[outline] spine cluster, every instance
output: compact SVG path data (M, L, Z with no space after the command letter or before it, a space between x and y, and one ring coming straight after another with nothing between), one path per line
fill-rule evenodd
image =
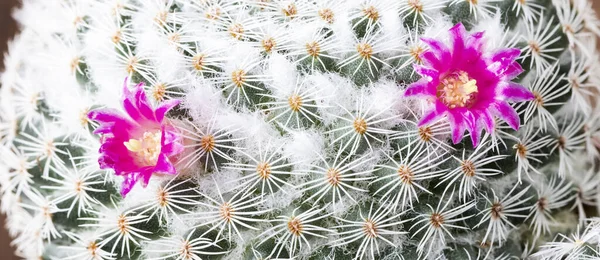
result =
M600 112L597 104L600 69L596 42L600 32L600 22L587 0L240 0L23 0L23 7L13 13L21 25L21 32L9 45L0 79L0 211L8 216L6 225L18 255L25 259L532 259L600 259L600 220L598 216L600 140Z

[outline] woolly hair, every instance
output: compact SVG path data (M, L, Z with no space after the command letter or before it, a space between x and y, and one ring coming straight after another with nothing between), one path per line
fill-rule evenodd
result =
M600 259L599 178L600 114L597 102L600 91L600 64L596 47L600 21L587 0L60 0L26 0L14 14L22 32L10 42L0 79L0 206L17 255L24 259L546 259ZM180 103L154 124L170 124L183 149L171 159L176 174L149 173L149 183L123 181L134 173L106 167L107 122L87 115L104 111L125 116L132 109L122 106L130 91L138 91L135 100L157 106ZM432 60L446 61L438 53L456 42L456 30L481 51L474 59L490 61L499 53L516 53L513 59L502 57L486 64L486 72L510 65L523 70L509 84L521 86L522 102L506 103L514 117L492 116L489 129L477 123L461 127L450 112L422 124L436 101L464 108L472 93L486 84L463 71L432 77ZM419 85L440 79L435 93L426 98L411 95ZM123 144L133 153L141 139L133 138ZM448 97L466 94L462 104ZM448 86L459 88L448 95Z

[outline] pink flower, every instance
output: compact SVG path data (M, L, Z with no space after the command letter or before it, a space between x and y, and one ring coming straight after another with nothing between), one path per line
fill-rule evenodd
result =
M432 39L422 39L431 49L421 55L424 65L414 65L415 71L423 77L407 87L404 96L428 98L433 104L431 110L425 113L418 125L422 126L432 123L446 115L452 129L452 139L455 144L461 141L465 130L469 131L473 145L477 146L479 142L482 128L491 133L495 127L495 116L504 120L516 131L520 125L520 119L518 115L508 102L518 102L531 100L535 97L530 91L521 85L511 81L523 71L520 65L515 61L520 55L520 49L503 49L490 54L483 52L485 42L482 31L468 35L463 25L459 23L449 30L452 43L451 48L439 41Z
M100 151L101 156L98 161L101 169L114 169L116 175L125 176L120 193L124 197L132 188L140 180L145 188L154 173L177 175L173 162L183 150L180 136L176 129L164 117L167 112L179 103L178 99L166 101L154 109L150 103L143 89L143 83L138 84L132 91L128 89L126 78L123 90L123 104L126 114L112 109L102 109L89 112L88 117L100 123L94 134L102 134Z

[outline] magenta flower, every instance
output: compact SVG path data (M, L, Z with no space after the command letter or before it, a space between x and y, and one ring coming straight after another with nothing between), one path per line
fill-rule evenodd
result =
M510 81L523 71L520 65L515 61L520 54L520 49L503 49L491 54L483 53L485 43L482 32L467 34L463 25L459 23L449 30L452 43L451 49L441 42L433 39L422 39L431 49L421 55L424 66L414 65L415 71L423 77L408 87L403 95L427 98L433 103L433 108L425 114L417 125L421 126L429 124L445 116L449 121L452 131L452 139L455 144L461 141L465 130L469 131L473 145L477 146L480 139L481 131L484 127L488 132L493 133L495 126L495 116L504 120L516 131L520 125L520 119L518 115L508 102L519 102L533 99L534 95L527 89L521 85Z
M138 84L132 91L128 89L126 78L123 90L123 104L126 114L112 109L105 109L90 111L87 117L100 123L99 127L93 133L102 134L99 163L101 169L114 169L116 175L124 176L121 192L122 197L126 196L136 183L140 180L145 188L153 174L177 174L173 161L177 159L178 154L182 152L183 148L180 136L175 127L164 119L165 114L175 106L179 104L178 100L165 101L154 109L150 103L143 89L143 83Z

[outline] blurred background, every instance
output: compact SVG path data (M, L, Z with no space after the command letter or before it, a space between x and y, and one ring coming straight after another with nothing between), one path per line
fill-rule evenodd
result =
M6 46L7 40L11 38L17 31L16 23L11 19L11 10L20 2L17 0L0 0L0 71L3 71L3 55L6 50ZM20 259L13 255L13 250L10 246L10 240L7 233L4 229L4 216L0 213L0 260L15 260ZM600 0L589 0L592 1L597 13L600 13ZM46 1L56 1L54 0L43 0ZM505 0L508 1L515 1L513 0Z
M6 50L6 46L7 40L15 34L17 28L15 22L11 18L11 11L13 7L17 5L18 0L0 0L0 71L3 71L3 55ZM13 250L10 246L10 240L7 233L4 228L5 218L1 213L0 215L0 260L15 260L20 259L13 255Z

